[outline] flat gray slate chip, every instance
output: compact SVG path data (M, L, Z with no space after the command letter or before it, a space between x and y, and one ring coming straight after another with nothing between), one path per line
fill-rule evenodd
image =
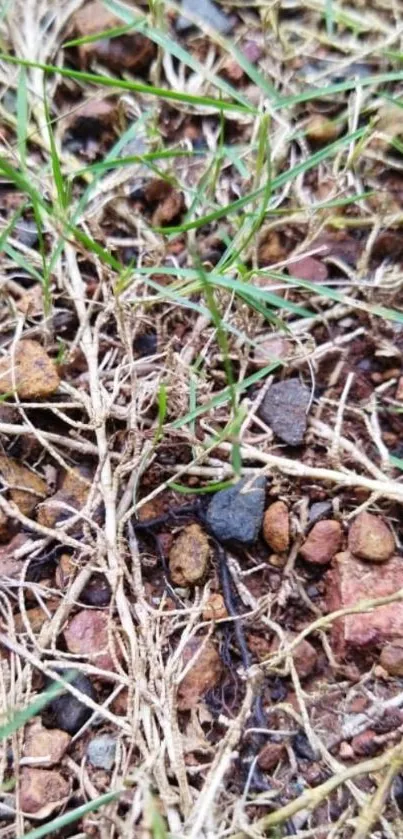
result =
M278 437L288 445L297 446L302 444L307 425L307 413L310 402L310 391L306 386L300 383L298 379L292 378L272 385L263 401L259 411L259 415Z
M261 526L264 512L266 478L262 475L253 479L249 477L242 480L234 486L217 492L210 503L207 512L207 524L213 535L222 543L234 541L244 544L251 544L256 540Z

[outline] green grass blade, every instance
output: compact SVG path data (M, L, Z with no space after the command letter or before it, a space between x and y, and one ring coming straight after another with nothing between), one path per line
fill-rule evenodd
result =
M334 289L322 285L318 283L314 283L291 276L285 275L272 271L262 271L257 273L261 276L265 276L292 284L326 298L334 301L349 305L380 317L386 320L391 320L399 323L403 323L403 313L396 310L385 307L375 304L368 304L363 301L357 300Z
M117 798L121 792L116 791L106 793L76 808L72 811L69 811L44 824L30 831L20 839L41 839L46 836L53 836L64 827L77 821L89 813L94 812Z
M231 391L228 386L206 403L197 407L193 410L189 412L183 417L180 417L168 426L172 429L180 429L192 422L200 416L207 412L227 403L231 397ZM280 362L273 362L240 382L234 383L234 389L238 395L242 393L248 388L268 375L280 366Z
M253 107L246 97L237 89L220 77L213 73L165 32L152 26L145 16L133 15L132 11L126 7L122 6L113 0L104 0L104 5L129 25L131 29L140 31L164 51L170 54L215 86L219 90L248 108ZM113 37L112 30L107 37Z
M334 154L345 146L350 144L363 137L367 130L366 125L349 134L345 135L312 155L308 159L281 173L273 179L271 184L272 192L304 172L310 171L321 162ZM241 209L264 194L265 186L261 186L257 189L231 203L195 220L176 226L161 228L156 228L159 232L167 234L172 233L176 234L200 227L215 221Z
M201 495L210 493L214 493L223 489L226 489L232 486L234 482L233 480L229 480L225 481L213 482L202 487L198 487L192 488L182 484L179 484L174 481L167 481L170 488L179 493L185 495Z
M19 58L2 53L0 59L14 65L39 69L46 73L59 75L80 82L116 89L140 93L166 100L186 103L191 105L212 108L218 111L233 111L241 113L256 114L256 109L251 105L245 105L238 102L232 102L211 97L195 95L158 87L138 82L116 79L98 74L75 70L55 65L41 63Z
M27 95L26 72L25 68L21 67L19 75L17 94L17 144L21 168L25 169L26 165L27 147L28 104Z
M294 105L299 104L317 99L332 97L337 94L351 91L361 87L371 87L375 88L382 84L386 84L390 82L399 82L403 81L403 71L392 71L385 73L359 78L350 79L318 88L311 88L304 92L294 95L283 97L275 106L276 109L293 107Z
M51 121L46 93L46 87L44 82L43 91L43 100L46 120L49 140L52 171L60 208L62 211L66 210L68 202L68 198L60 163L59 157L54 137Z

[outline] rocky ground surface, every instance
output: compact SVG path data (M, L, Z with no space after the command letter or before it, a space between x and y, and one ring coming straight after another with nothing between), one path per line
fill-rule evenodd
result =
M0 837L44 836L107 839L240 839L251 836L339 839L399 839L403 834L403 495L402 134L402 14L398 4L287 2L249 5L183 0L181 7L92 2L18 2L2 15L0 200L2 265L0 368L0 647L2 712ZM60 693L36 706L11 730L10 721L65 676Z

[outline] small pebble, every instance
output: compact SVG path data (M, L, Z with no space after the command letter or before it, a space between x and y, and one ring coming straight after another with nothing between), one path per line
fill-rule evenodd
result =
M332 512L332 505L331 501L325 501L313 503L309 509L308 518L308 522L312 525L321 519L329 516Z
M269 506L265 512L263 522L263 536L268 545L272 548L273 551L279 554L286 552L289 548L290 536L290 530L289 513L287 505L283 501L279 500Z
M230 33L234 27L234 18L230 17L223 13L217 5L209 0L182 0L182 8L190 14L202 18L204 22L221 34L226 35ZM176 26L177 32L183 32L195 26L184 14L177 18Z
M351 745L355 755L362 757L370 757L374 755L379 751L380 747L376 740L376 732L370 728L352 738Z
M313 564L322 565L329 563L334 555L340 551L342 539L342 530L341 525L338 521L332 520L323 520L316 523L309 533L300 550L300 553L304 560Z
M175 539L169 553L169 570L172 581L175 585L184 587L188 585L198 585L204 578L209 568L210 552L208 537L199 524L192 524L185 527Z
M32 767L23 767L20 776L20 790L19 805L21 812L29 814L33 814L38 818L46 818L56 809L61 807L65 804L70 792L71 787L71 783L62 776L60 772L54 770L40 769Z
M89 743L87 749L87 757L92 766L109 771L111 770L114 764L116 755L116 738L109 734L103 734L92 739Z
M275 768L285 754L285 746L281 743L268 742L259 753L258 760L258 764L261 769L265 771L269 771Z
M92 709L88 707L77 698L66 691L66 692L52 700L46 707L42 713L42 718L43 724L47 727L56 727L71 734L75 734L82 727L92 714ZM91 681L84 675L80 673L71 681L71 685L83 694L94 700L96 697Z
M380 659L380 663L383 669L390 675L399 677L403 677L403 639L396 639L396 640L384 646L381 653Z
M307 414L311 397L310 390L297 379L293 378L272 385L266 395L260 408L259 415L267 425L271 427L276 436L292 447L302 445L307 425Z
M234 486L217 492L208 506L206 519L208 527L214 536L222 543L234 541L243 544L251 544L257 539L262 523L264 508L266 479L263 475L255 478L245 478Z
M196 707L202 697L220 681L223 673L223 664L214 643L201 637L194 637L186 643L183 653L183 666L186 667L193 658L194 662L178 686L178 707L180 711L189 710Z
M311 746L305 733L300 730L292 739L292 744L295 752L298 757L306 760L313 761L317 758Z
M395 550L395 541L392 533L389 527L380 516L377 516L364 511L357 516L350 527L348 538L348 546L351 553L361 559L376 562L384 562L392 556Z

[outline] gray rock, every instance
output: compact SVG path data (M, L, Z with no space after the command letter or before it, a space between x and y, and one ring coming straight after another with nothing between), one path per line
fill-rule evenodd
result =
M46 707L42 713L42 722L47 727L59 728L73 735L82 727L92 714L92 709L87 706L74 696L66 691L51 701ZM85 675L80 673L71 681L71 685L88 697L95 700L95 692L91 682Z
M245 478L234 486L217 492L210 503L207 512L207 524L212 534L221 542L237 541L243 544L251 544L256 540L261 526L264 512L266 478L262 475L255 478Z
M275 384L271 386L260 408L259 415L280 439L292 446L297 446L302 444L307 425L307 413L310 401L310 390L298 381L295 377Z
M234 18L227 16L210 0L182 0L182 7L185 12L199 17L207 24L221 34L228 34L233 30L235 23ZM176 27L177 31L185 31L193 27L194 24L186 17L181 15L176 22Z
M107 771L111 770L114 764L116 755L116 738L109 734L103 734L92 739L89 743L87 749L87 758L94 767L103 769Z
M308 518L309 526L324 518L331 516L333 508L331 501L314 502L309 509Z

